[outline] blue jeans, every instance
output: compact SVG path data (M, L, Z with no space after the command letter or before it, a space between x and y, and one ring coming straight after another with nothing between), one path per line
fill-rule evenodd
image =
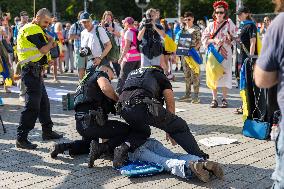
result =
M274 183L272 187L274 189L283 189L284 187L284 133L283 124L282 127L276 141L276 167L274 173L272 174L272 178L274 181Z
M150 59L145 55L142 53L141 54L141 67L156 66L160 66L161 55L156 57L154 57L151 59Z
M136 149L133 153L129 153L129 160L134 161L138 161L136 160L156 163L162 165L166 171L170 172L174 175L178 176L182 178L191 178L193 175L189 167L189 162L192 161L198 161L203 159L199 157L194 155L186 154L178 154L173 152L165 147L158 141L154 139L150 138L142 145L142 146Z

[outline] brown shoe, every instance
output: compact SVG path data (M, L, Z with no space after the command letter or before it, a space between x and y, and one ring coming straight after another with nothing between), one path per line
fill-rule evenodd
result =
M224 173L222 168L219 163L211 161L206 161L205 163L204 161L204 165L203 163L205 169L206 169L213 172L214 175L218 178L222 180L224 177Z
M190 162L189 165L190 168L197 177L199 179L204 182L209 182L210 178L209 172L205 169L204 170L204 166L203 163L205 162Z

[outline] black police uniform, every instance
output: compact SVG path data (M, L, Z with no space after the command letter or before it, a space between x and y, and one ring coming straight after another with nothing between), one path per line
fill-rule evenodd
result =
M195 139L191 133L185 121L181 118L171 113L163 107L163 91L166 89L172 89L171 84L163 72L162 68L158 67L141 68L133 71L129 74L120 97L119 102L121 105L121 115L130 126L131 130L126 141L130 143L130 151L133 151L144 143L151 134L150 126L153 126L163 130L169 134L184 150L190 154L196 155L202 157L208 158L208 155L203 152L199 147Z
M21 113L20 121L19 125L17 129L17 139L16 146L21 148L34 149L37 145L30 143L27 138L29 132L34 128L37 117L42 126L43 136L42 134L43 139L55 139L62 138L62 136L52 131L53 123L50 116L50 104L41 73L43 69L43 65L47 65L47 56L43 56L39 61L34 63L30 62L23 66L21 76L22 81L26 87L26 101L24 109ZM26 38L32 43L39 49L47 44L42 34L36 34Z
M91 140L97 140L100 138L109 139L107 143L108 143L110 150L112 150L123 142L127 136L129 127L126 123L115 120L108 120L108 115L110 112L115 113L115 107L114 109L115 102L104 95L99 86L97 81L100 77L104 77L108 79L108 75L102 71L95 70L88 72L79 86L76 91L74 99L74 107L76 112L75 116L76 122L76 128L78 132L82 137L82 140L78 140L73 142L69 146L69 154L72 155L85 154L89 153L90 144ZM96 112L92 115L90 115L90 111Z

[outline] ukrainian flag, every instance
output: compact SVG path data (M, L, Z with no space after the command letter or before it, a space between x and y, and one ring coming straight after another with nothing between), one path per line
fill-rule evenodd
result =
M8 65L9 64L8 59L9 61L8 57L8 53L5 48L2 42L0 42L1 43L0 46L0 53L1 63L1 67L0 65L1 70L0 74L3 76L4 80L6 86L10 86L12 85L12 81L10 75Z
M211 89L216 89L218 85L218 80L222 77L224 73L224 69L221 63L223 62L224 58L216 49L213 44L209 44L208 49L206 55L206 82L207 86Z
M200 72L200 66L198 65L202 64L202 60L199 55L197 51L193 48L191 48L188 53L188 54L189 55L184 57L185 61L190 68L195 72L193 73L199 74Z
M240 73L240 94L243 104L242 106L243 110L243 120L244 122L247 118L249 113L249 111L248 94L246 78L247 73L246 68L246 62L242 65Z

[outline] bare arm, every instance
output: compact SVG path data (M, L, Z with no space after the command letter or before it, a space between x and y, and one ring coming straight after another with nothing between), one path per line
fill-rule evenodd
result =
M127 53L130 49L131 45L131 41L127 40L125 40L126 44L125 42L125 46L121 54L120 59L122 59Z
M109 98L115 101L116 102L118 101L118 97L115 92L112 86L109 81L109 80L104 77L100 77L97 81L98 84L103 93Z
M254 55L255 51L256 42L256 38L251 38L250 41L250 55Z
M163 97L164 95L166 105L166 109L172 113L173 114L175 114L175 107L174 94L172 90L170 89L165 89L163 92Z
M112 45L110 41L104 44L104 49L101 55L101 58L103 58L108 54L112 47Z
M256 85L261 88L269 88L273 86L278 83L278 75L277 71L269 72L262 70L257 64L254 69L254 77Z
M137 38L140 42L141 41L143 37L146 30L146 29L144 26L143 29L139 31Z
M153 24L153 28L158 34L164 38L166 35L164 31L157 28L155 24Z
M52 37L46 34L47 40L48 38L48 43L44 46L39 49L40 52L45 55L49 52L51 48L55 47L57 44L53 39Z

